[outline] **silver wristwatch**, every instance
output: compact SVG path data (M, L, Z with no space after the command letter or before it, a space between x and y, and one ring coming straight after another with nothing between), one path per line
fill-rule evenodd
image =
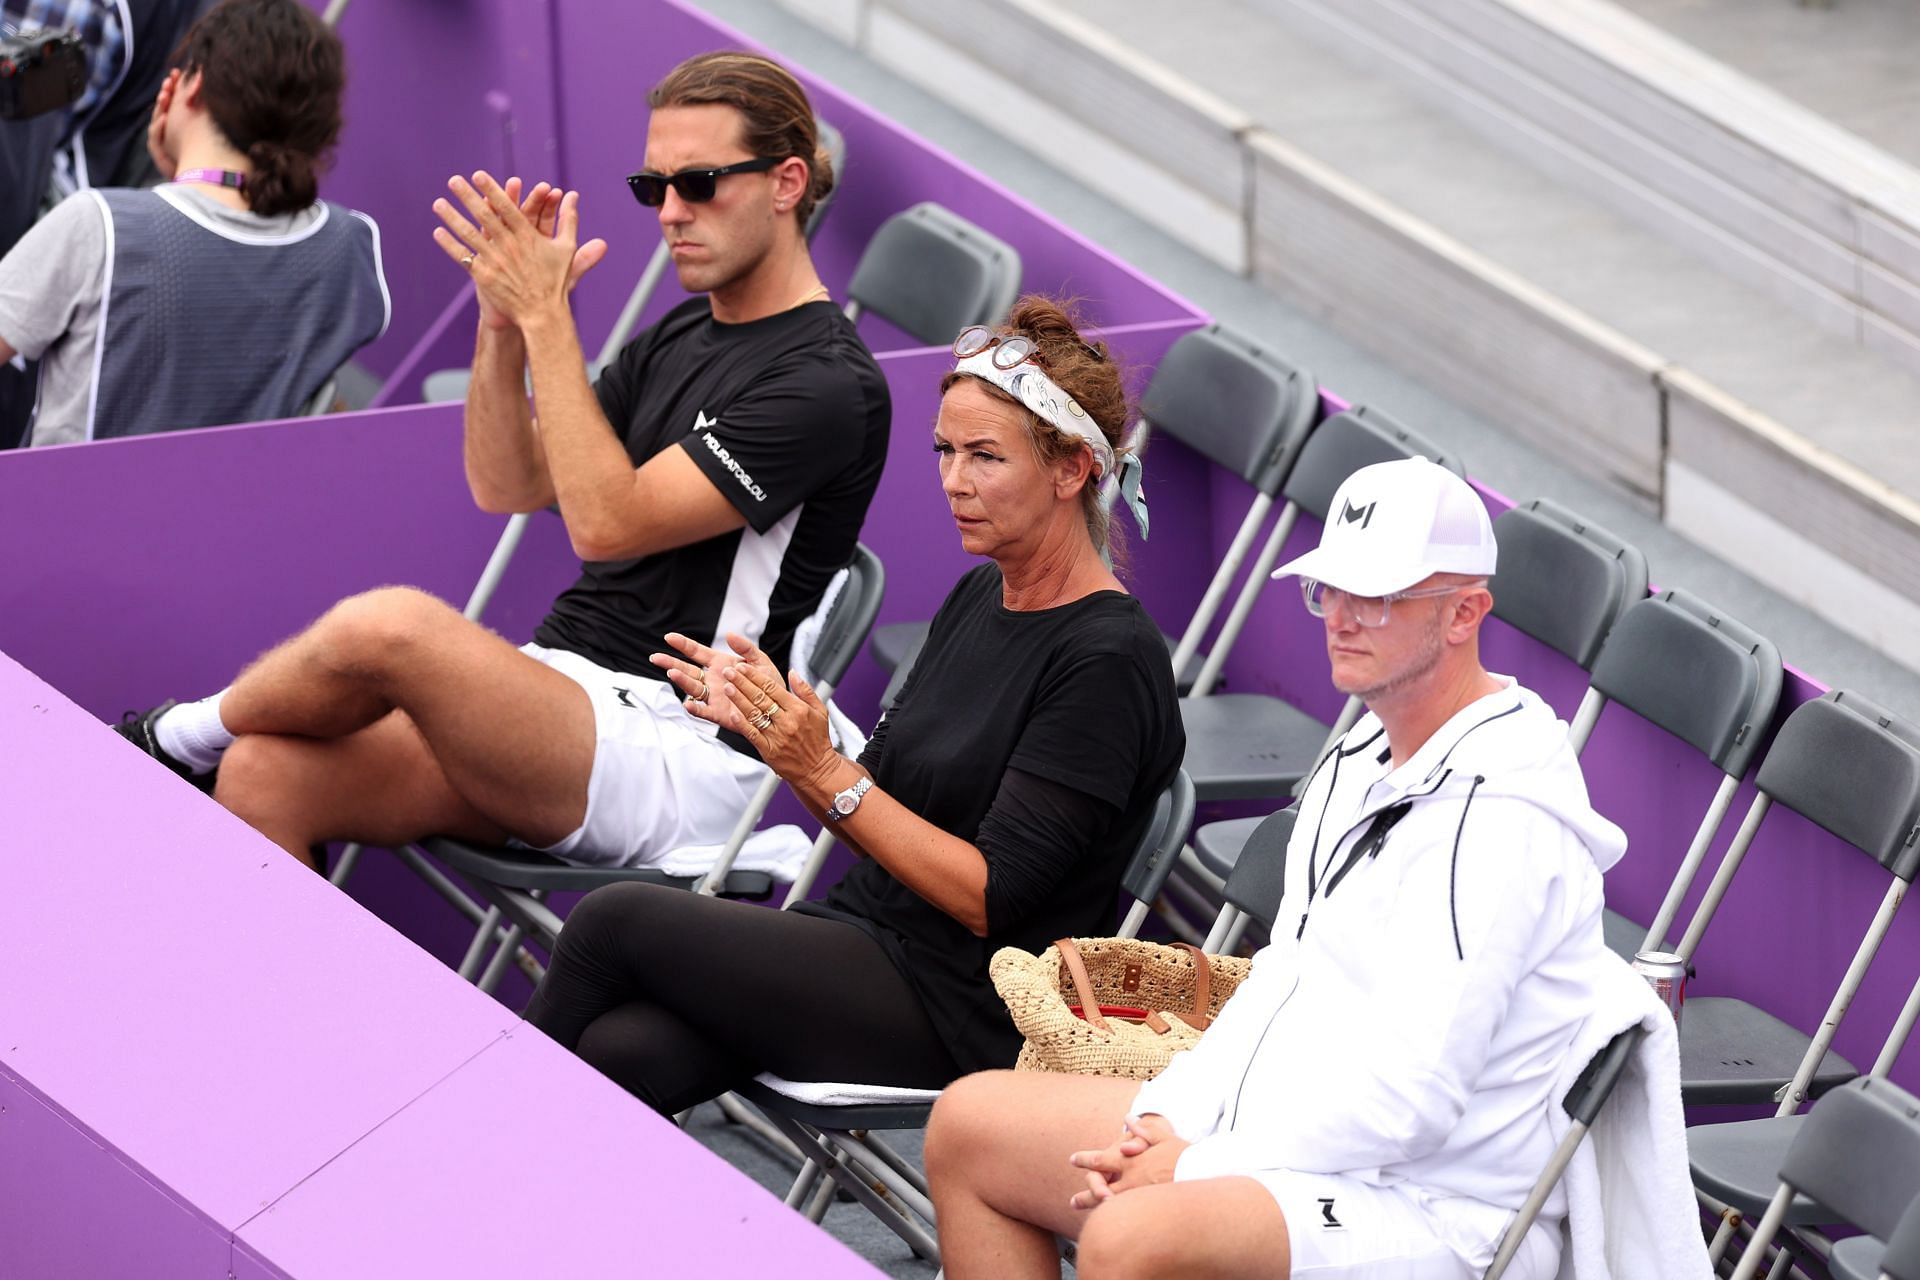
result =
M837 822L853 814L859 806L864 795L873 786L871 777L862 777L853 785L836 793L826 810L825 815L830 821Z

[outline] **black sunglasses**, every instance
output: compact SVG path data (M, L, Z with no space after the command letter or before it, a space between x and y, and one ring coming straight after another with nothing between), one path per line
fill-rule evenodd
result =
M644 206L655 209L664 203L667 188L671 186L684 202L697 204L711 201L716 193L718 179L731 174L765 171L780 163L785 157L762 157L717 168L688 169L668 176L644 171L628 174L627 181L637 201Z

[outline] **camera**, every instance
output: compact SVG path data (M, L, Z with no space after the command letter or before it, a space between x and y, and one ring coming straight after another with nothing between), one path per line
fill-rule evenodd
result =
M72 31L63 29L16 30L0 24L0 120L20 120L65 108L80 97L87 83L86 55L80 41Z

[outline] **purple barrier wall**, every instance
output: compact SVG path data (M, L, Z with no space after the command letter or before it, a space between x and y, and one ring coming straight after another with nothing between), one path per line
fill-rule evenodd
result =
M0 809L8 818L0 859L0 931L8 940L6 981L0 983L0 1270L10 1276L520 1275L628 1274L642 1255L666 1274L869 1274L868 1267L715 1157L291 860L11 660L0 655ZM528 1230L473 1231L474 1222L527 1224Z

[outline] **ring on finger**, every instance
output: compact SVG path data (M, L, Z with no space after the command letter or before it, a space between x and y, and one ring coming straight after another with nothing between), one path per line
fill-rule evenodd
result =
M755 730L764 731L771 726L773 717L771 713L763 711L751 718L749 722Z
M461 264L463 268L470 270L476 260L477 254L470 252L461 259Z

